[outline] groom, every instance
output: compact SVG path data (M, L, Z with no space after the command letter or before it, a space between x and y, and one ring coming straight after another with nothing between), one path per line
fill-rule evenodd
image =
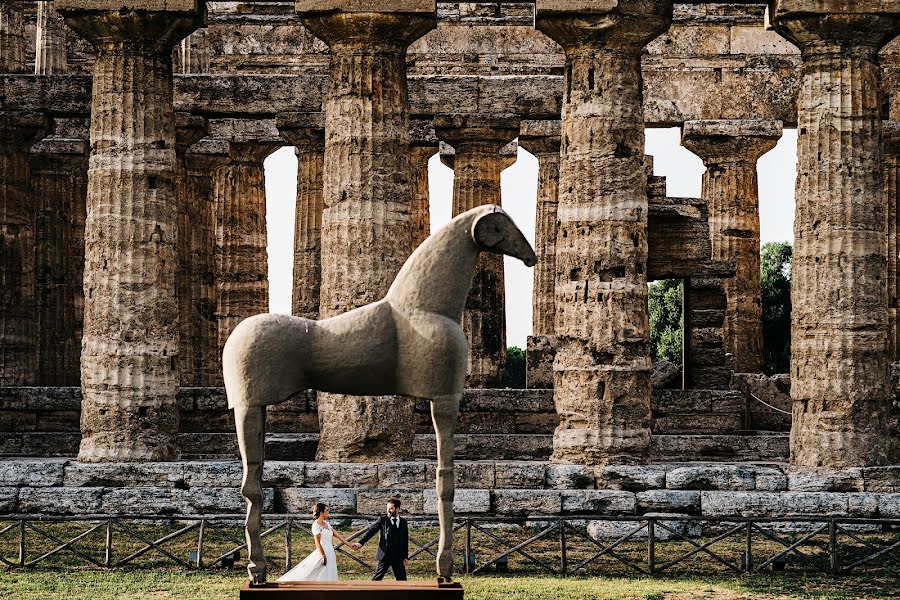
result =
M386 515L380 517L378 521L370 527L360 539L358 543L361 546L378 532L379 536L378 550L376 554L377 566L372 580L381 581L389 569L392 570L396 580L407 580L406 567L408 560L408 530L407 521L399 516L400 500L396 498L392 498L387 502Z

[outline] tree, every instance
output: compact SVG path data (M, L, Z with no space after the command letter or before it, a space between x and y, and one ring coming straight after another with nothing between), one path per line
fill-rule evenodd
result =
M514 346L507 349L507 353L506 362L503 375L503 385L506 387L524 389L526 386L526 376L525 353L521 348Z
M790 366L791 302L790 294L791 278L792 245L787 242L770 242L763 245L761 251L761 273L764 370L766 374L784 373L789 372Z
M678 364L682 364L682 342L683 320L682 310L683 282L679 280L659 280L651 283L649 287L649 305L651 353L653 358L666 360Z

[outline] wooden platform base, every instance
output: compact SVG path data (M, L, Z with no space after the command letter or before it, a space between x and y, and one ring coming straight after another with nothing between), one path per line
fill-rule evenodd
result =
M335 582L272 582L263 587L250 587L249 582L245 582L240 592L240 600L302 600L335 600L348 598L363 600L427 600L432 598L440 600L462 600L464 590L459 582L439 583L435 581L339 581Z

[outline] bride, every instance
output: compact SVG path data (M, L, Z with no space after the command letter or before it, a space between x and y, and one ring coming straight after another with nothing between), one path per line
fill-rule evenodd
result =
M316 549L302 561L276 581L338 581L338 575L335 552L332 541L333 536L356 551L362 546L357 543L351 543L331 527L327 520L329 512L328 506L321 502L314 504L313 513L314 519L311 530L315 541Z

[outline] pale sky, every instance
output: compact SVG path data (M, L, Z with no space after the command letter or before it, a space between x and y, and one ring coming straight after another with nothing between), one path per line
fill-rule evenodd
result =
M290 314L297 161L292 147L284 147L265 160L266 180L270 300L270 312ZM777 146L758 161L761 231L762 244L769 241L793 241L794 191L797 139L795 130L786 130ZM679 128L665 129L647 129L646 134L646 153L654 156L654 172L667 178L667 195L671 197L700 197L704 168L700 159L679 145ZM533 245L537 186L538 161L520 147L517 162L501 174L502 205ZM527 336L531 333L531 301L533 270L516 260L506 257L505 262L507 345L525 348ZM450 220L453 179L453 171L441 163L436 155L429 162L430 195L432 232Z

